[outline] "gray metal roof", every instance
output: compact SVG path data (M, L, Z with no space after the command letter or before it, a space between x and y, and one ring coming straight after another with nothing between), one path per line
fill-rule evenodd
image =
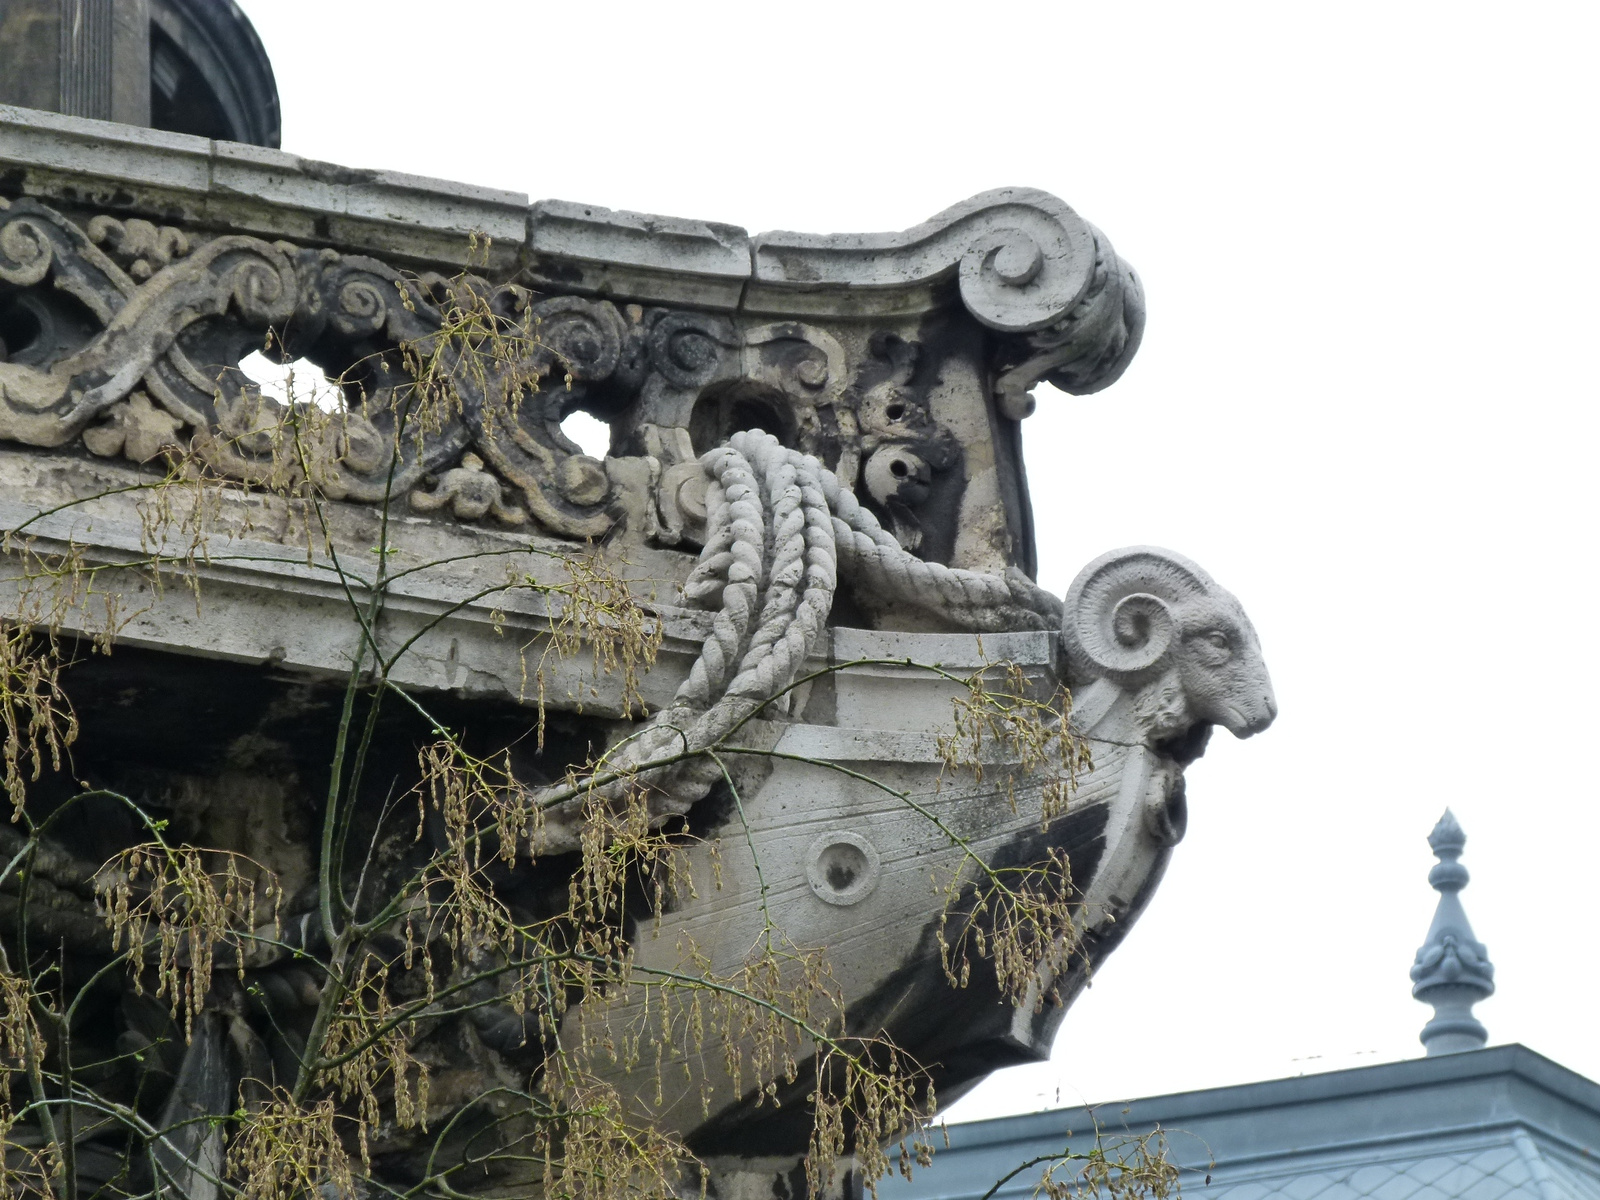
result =
M933 1167L880 1185L880 1200L975 1200L1025 1160L1065 1149L1088 1150L1097 1125L1106 1144L1161 1128L1166 1132L1170 1160L1182 1168L1181 1187L1190 1200L1575 1200L1600 1200L1600 1086L1521 1046L1513 1045L1342 1071L950 1126L950 1148L937 1150ZM1001 1197L1027 1196L1038 1182L1039 1170L1021 1173L998 1192Z

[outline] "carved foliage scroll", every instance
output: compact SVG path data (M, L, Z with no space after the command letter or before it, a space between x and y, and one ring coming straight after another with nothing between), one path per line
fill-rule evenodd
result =
M11 342L0 364L0 439L57 447L82 435L90 451L145 460L188 433L189 443L218 474L247 481L302 478L332 498L372 501L409 494L460 465L470 447L514 486L520 504L551 532L570 537L598 537L610 526L606 471L559 432L573 386L606 378L618 368L622 319L610 303L567 298L538 301L524 289L407 278L378 260L230 235L191 248L186 234L140 222L95 218L86 231L43 205L25 199L0 208L0 284L29 292L11 295ZM285 412L239 370L240 359L269 343L284 358L307 357L338 379L345 402L286 433ZM490 506L514 524L520 510L498 500Z
M83 226L32 199L0 203L0 440L57 448L79 440L90 453L143 462L187 450L221 478L315 489L328 498L361 502L408 501L412 509L584 539L602 537L624 514L665 545L692 545L704 513L700 455L742 429L763 428L820 460L876 507L910 550L923 541L919 513L934 479L952 475L961 451L908 383L918 348L890 333L851 341L816 325L793 320L742 326L728 316L555 295L469 276L408 275L376 259L239 235L205 238L137 219L91 217ZM308 360L335 383L331 399L273 398L247 376L240 363L259 350L286 362ZM611 426L610 455L591 457L563 433L563 420L578 408L599 416Z

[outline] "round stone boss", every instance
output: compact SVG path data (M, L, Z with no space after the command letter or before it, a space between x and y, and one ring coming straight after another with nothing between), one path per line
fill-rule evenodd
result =
M875 848L866 838L849 831L833 831L822 834L811 844L806 857L807 876L811 887L817 897L827 903L839 906L854 905L867 897L875 889L880 873L880 858Z

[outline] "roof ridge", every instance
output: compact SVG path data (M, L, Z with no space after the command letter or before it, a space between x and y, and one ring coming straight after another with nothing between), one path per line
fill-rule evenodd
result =
M1518 1129L1513 1135L1513 1143L1521 1156L1541 1194L1542 1200L1586 1200L1575 1195L1571 1187L1558 1179L1550 1164L1526 1129Z

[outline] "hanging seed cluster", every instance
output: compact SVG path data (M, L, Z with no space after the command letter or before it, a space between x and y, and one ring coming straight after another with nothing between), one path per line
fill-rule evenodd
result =
M96 882L114 950L126 948L135 967L131 980L141 994L146 983L142 966L154 950L155 996L169 1001L173 1015L182 1014L188 1036L209 995L218 948L225 946L242 981L249 944L263 925L277 937L282 894L275 875L240 854L153 842L134 846L112 859Z

